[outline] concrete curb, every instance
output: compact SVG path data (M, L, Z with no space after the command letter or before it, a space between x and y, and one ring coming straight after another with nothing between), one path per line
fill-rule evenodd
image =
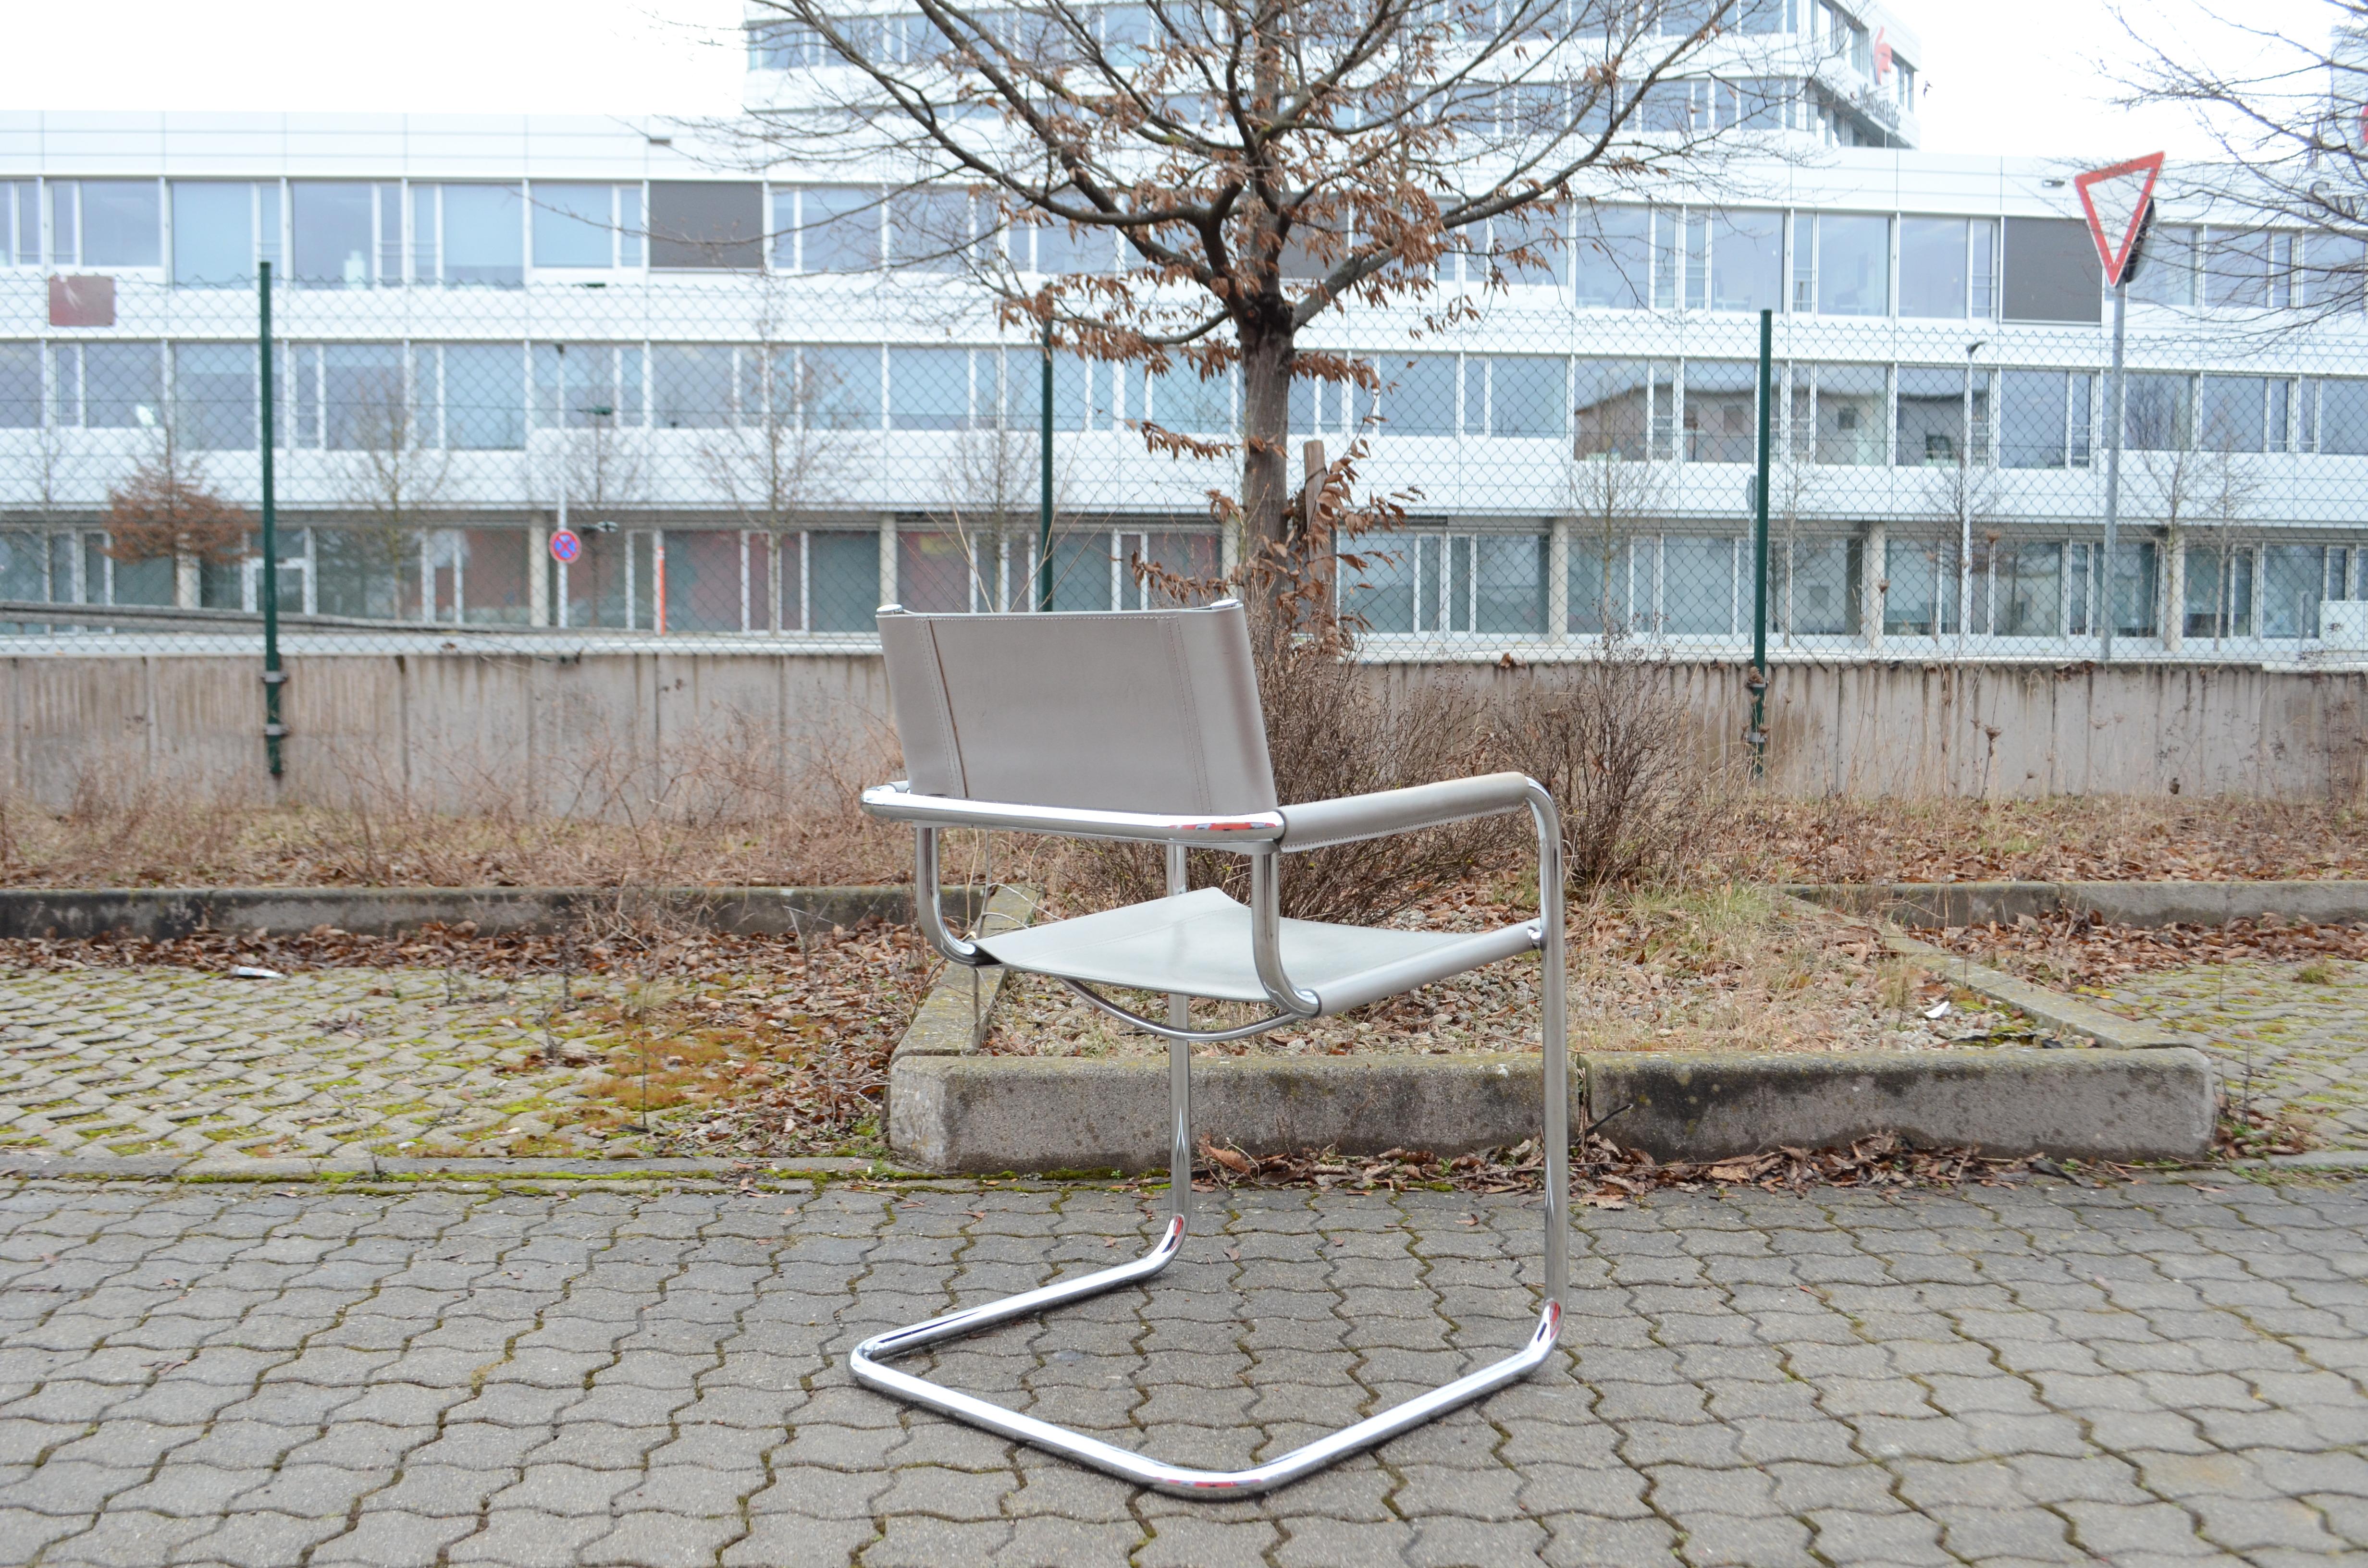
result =
M2058 1030L2094 1040L2098 1046L2111 1050L2138 1050L2202 1045L2196 1037L2146 1021L2130 1019L2084 1001L1970 961L1961 955L1889 929L1884 935L1886 950L1918 960L1935 973Z
M1193 1066L1193 1133L1259 1153L1331 1147L1357 1155L1402 1147L1452 1155L1537 1137L1541 1125L1541 1066L1536 1055L1474 1055L1362 1058L1201 1058ZM900 1062L891 1074L889 1142L897 1158L920 1168L949 1173L1094 1169L1146 1170L1165 1165L1167 1150L1167 1075L1164 1062L1053 1057L933 1056ZM1571 1097L1574 1119L1584 1102L1576 1072Z
M603 888L393 888L0 889L0 938L74 938L110 933L165 940L211 929L298 934L324 925L360 936L392 936L431 923L452 925L473 921L482 935L554 934L601 917L640 919L662 914L719 932L739 935L791 935L800 923L844 927L871 915L899 925L912 920L911 888L906 884L835 887L696 887L647 890ZM968 919L976 894L965 886L946 889L949 909Z
M1925 1147L1973 1146L1994 1154L2045 1153L2084 1159L2196 1159L2209 1151L2214 1103L2209 1062L2192 1049L2135 1051L1985 1051L1823 1055L1588 1053L1577 1060L1571 1109L1573 1131L1602 1119L1610 1136L1663 1160L1714 1160L1791 1146L1818 1148L1890 1131ZM1258 1153L1326 1147L1362 1155L1398 1146L1448 1155L1519 1142L1540 1130L1541 1066L1533 1054L1201 1060L1193 1066L1193 1132ZM942 1174L1157 1167L1167 1157L1167 1073L1159 1063L1059 1058L933 1056L899 1063L892 1076L889 1141L899 1161Z
M2368 880L2294 880L2244 882L1980 882L1887 885L1801 885L1787 891L1827 906L1917 929L2012 923L2026 915L2037 917L2063 910L2093 915L2106 923L2140 927L2181 924L2212 926L2267 915L2316 924L2368 923Z
M981 1040L1008 971L998 965L972 969L948 962L891 1056L893 1064L919 1057L964 1055L974 1051ZM997 887L979 925L985 934L1024 927L1031 920L1037 901L1036 890L1017 886Z
M370 1155L315 1158L217 1158L166 1156L46 1156L0 1154L0 1178L47 1179L160 1179L196 1182L245 1182L440 1179L509 1179L630 1180L698 1178L727 1180L915 1174L884 1162L854 1158L737 1159L716 1157L597 1160L468 1158L435 1159L381 1158Z
M1812 1149L1847 1143L1875 1133L1895 1133L1920 1147L1973 1147L1998 1155L2037 1154L2107 1160L2194 1160L2207 1153L2214 1122L2214 1075L2203 1053L2186 1048L2135 1051L1984 1051L1822 1055L1691 1053L1588 1056L1588 1109L1618 1142L1662 1159L1708 1160L1761 1153L1786 1146Z

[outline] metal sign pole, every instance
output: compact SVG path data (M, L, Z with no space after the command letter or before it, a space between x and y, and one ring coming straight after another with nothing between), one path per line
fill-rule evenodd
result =
M1036 610L1048 613L1053 608L1053 574L1051 556L1053 503L1053 322L1048 300L1040 385L1040 494L1036 596Z
M1747 738L1752 748L1752 777L1763 778L1766 744L1764 699L1768 683L1769 508L1772 400L1772 310L1763 309L1760 313L1758 377L1758 429L1757 480L1754 489L1754 632L1752 667L1748 683L1752 699L1750 723Z
M258 592L264 635L262 680L266 688L266 722L264 727L268 771L275 780L283 776L282 741L287 733L283 721L282 691L286 679L279 650L278 552L274 461L275 419L271 317L271 262L265 260L258 265L258 331L260 429L260 526L262 562Z
M2112 600L2112 574L2117 540L2121 465L2124 422L2123 375L2127 267L2113 288L2113 335L2107 400L2107 416L2110 423L2103 540L2096 582L2090 585L2091 612L2100 618L2100 665L2110 665L2113 654L2114 614Z

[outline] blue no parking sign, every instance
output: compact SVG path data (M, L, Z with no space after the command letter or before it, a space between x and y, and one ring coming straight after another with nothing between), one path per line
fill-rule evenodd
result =
M550 552L556 561L563 564L574 562L579 556L582 549L582 538L571 529L560 528L552 535L549 545Z

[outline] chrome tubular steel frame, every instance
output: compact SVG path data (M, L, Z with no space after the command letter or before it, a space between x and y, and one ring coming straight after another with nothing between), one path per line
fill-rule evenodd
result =
M1173 1465L928 1381L887 1364L931 1346L1152 1278L1178 1256L1190 1227L1191 1192L1190 1041L1237 1037L1256 1030L1191 1031L1186 997L1171 996L1166 1028L1087 994L1098 1005L1170 1040L1170 1180L1168 1215L1156 1244L1131 1262L874 1335L850 1352L849 1369L860 1384L1147 1487L1182 1496L1218 1500L1277 1488L1523 1377L1548 1359L1557 1343L1568 1285L1568 1094L1563 883L1558 818L1551 796L1532 781L1526 801L1538 833L1541 900L1538 942L1543 962L1542 1031L1545 1176L1543 1276L1540 1315L1527 1344L1503 1358L1256 1467L1223 1472ZM1281 1013L1256 1028L1269 1028L1314 1015L1317 1000L1291 983L1280 962L1275 835L1259 834L1264 842L1234 840L1223 846L1252 856L1254 936L1258 971ZM931 942L952 961L977 966L993 959L946 932L937 900L937 834L941 825L985 825L975 821L928 823L919 801L907 797L897 814L916 825L916 915ZM1168 832L1125 835L1166 843L1168 892L1185 892L1185 845L1216 839L1202 824L1189 836L1171 823ZM1099 824L1081 830L1094 836L1122 836ZM1033 830L1063 832L1039 817Z

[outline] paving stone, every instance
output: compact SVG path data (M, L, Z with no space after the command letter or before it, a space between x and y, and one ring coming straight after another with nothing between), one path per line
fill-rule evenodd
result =
M909 1207L882 1193L801 1195L795 1222L827 1242L791 1283L765 1259L791 1199L686 1189L542 1194L291 1187L65 1187L0 1181L0 1269L41 1256L51 1341L21 1344L0 1317L0 1540L41 1561L244 1562L928 1563L1789 1563L2325 1562L2367 1547L2368 1183L2200 1195L2182 1184L1981 1191L1978 1200L1830 1193L1779 1204L1672 1194L1578 1217L1581 1264L1655 1282L1594 1287L1563 1354L1533 1378L1273 1494L1211 1506L1149 1494L852 1385L841 1358L859 1334L943 1308L945 1244L988 1235L1041 1262L1049 1234L1084 1261L1140 1218L1133 1202L1089 1189L930 1187ZM1278 1272L1277 1288L1246 1291L1230 1266L1167 1278L942 1349L936 1375L1187 1463L1245 1464L1414 1391L1440 1366L1466 1367L1520 1325L1453 1316L1440 1271L1485 1268L1462 1213L1527 1231L1519 1198L1236 1194L1225 1231ZM2277 1309L2077 1304L2151 1281L2166 1289L2274 1286ZM1681 1267L1821 1261L1830 1308L1793 1281L1707 1288ZM1436 1250L1430 1283L1345 1290L1327 1246L1378 1267L1406 1248ZM875 1238L900 1239L928 1297L888 1289L870 1256ZM764 1323L802 1330L829 1334L778 1349Z

